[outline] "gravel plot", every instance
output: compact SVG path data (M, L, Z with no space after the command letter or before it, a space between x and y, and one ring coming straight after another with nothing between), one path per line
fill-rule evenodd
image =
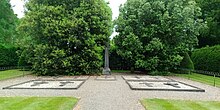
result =
M8 80L0 81L0 97L9 96L41 96L45 97L52 96L68 96L80 98L80 100L74 110L144 110L144 107L140 104L139 100L145 98L156 98L169 99L192 100L197 100L216 101L220 101L220 88L214 87L196 82L181 78L175 77L167 77L169 78L189 84L206 90L206 92L189 92L167 91L153 91L135 90L131 90L124 80L121 76L126 74L113 74L117 77L115 81L99 81L95 80L96 76L91 76L79 89L75 90L45 90L41 89L37 90L26 89L22 90L18 89L1 89L4 87L15 84L30 80L37 79L37 77L31 76L27 76Z

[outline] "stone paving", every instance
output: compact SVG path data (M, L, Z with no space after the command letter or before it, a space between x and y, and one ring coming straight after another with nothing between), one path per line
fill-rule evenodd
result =
M97 75L96 80L103 81L116 81L116 77L113 75L101 75L103 76L98 76Z
M214 87L196 82L181 78L175 77L166 77L166 78L178 81L192 85L200 88L205 90L205 92L199 92L165 91L158 91L136 90L131 90L126 82L122 77L127 75L123 74L113 74L117 80L113 81L102 81L96 80L97 76L90 76L80 88L72 90L52 89L47 90L43 89L2 89L2 88L27 81L39 79L39 77L29 76L22 77L13 79L0 81L0 97L15 96L40 96L44 97L55 96L67 96L80 98L80 99L74 110L144 110L143 106L140 104L139 100L146 98L154 98L169 99L192 100L203 100L216 101L220 101L220 88ZM65 77L68 78L70 77Z

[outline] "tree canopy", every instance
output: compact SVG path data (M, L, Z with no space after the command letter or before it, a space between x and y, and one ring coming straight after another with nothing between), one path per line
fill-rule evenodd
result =
M208 28L201 32L201 35L198 37L199 41L199 47L203 47L207 45L212 46L218 44L220 44L220 0L196 0L201 8L202 14L201 18L205 20L207 23Z
M27 53L29 53L29 63L32 63L34 69L37 73L42 74L69 74L86 74L96 72L99 70L102 64L102 56L103 48L108 41L112 31L112 13L110 8L104 0L30 0L26 5L27 11L23 19L19 29L26 33L26 35L31 36L34 41L33 45L29 49Z
M16 24L18 20L17 16L14 13L10 4L9 0L0 0L0 44L8 45L12 45L15 41L16 37L16 30L15 32L16 28Z
M200 29L203 25L203 21L199 18L202 14L200 9L194 0L128 0L120 9L120 14L118 18L115 22L116 26L116 31L120 34L113 39L117 48L117 53L121 55L124 58L131 61L131 65L137 68L142 69L149 71L159 70L160 71L166 71L179 65L182 59L183 53L192 50L193 46L198 43L197 37Z

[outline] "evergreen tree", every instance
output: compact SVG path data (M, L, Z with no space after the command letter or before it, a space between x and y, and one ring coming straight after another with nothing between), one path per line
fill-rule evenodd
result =
M207 28L202 31L201 30L201 34L198 38L199 42L199 47L204 47L208 45L211 46L218 44L220 44L220 0L196 0L201 8L202 14L201 18L207 22L207 24L208 28Z
M120 9L120 14L116 22L116 30L119 34L114 40L118 50L117 50L120 55L133 63L131 63L134 67L148 71L156 71L154 70L165 71L171 69L180 64L180 63L183 58L180 54L189 51L198 43L197 38L200 29L203 25L202 20L198 19L201 14L200 8L199 8L194 0L128 0Z
M17 16L14 13L10 4L10 1L8 0L0 0L0 44L9 45L13 45L16 39L16 24L18 20Z
M27 11L23 20L19 28L34 40L34 44L29 51L32 54L28 62L33 64L33 69L38 73L43 75L66 74L87 74L97 72L100 68L102 64L102 53L106 42L108 42L112 27L111 15L112 15L110 8L104 0L29 0L26 6Z

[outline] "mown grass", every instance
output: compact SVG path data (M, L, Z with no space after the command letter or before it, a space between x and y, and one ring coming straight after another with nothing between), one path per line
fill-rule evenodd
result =
M145 99L141 101L141 102L145 108L147 110L220 110L220 102L208 101L191 101L185 100L187 101L179 100L172 100L156 99Z
M12 78L21 76L33 73L29 71L21 71L18 69L14 69L16 70L10 70L0 71L0 80L3 80Z
M78 99L71 97L0 97L0 110L73 110L73 108L77 102L78 100Z
M214 77L212 76L205 75L201 74L193 73L192 74L188 75L190 74L176 74L177 76L189 79L195 81L210 85L212 85L213 87L214 83ZM220 87L220 78L219 77L215 77L215 83L217 87Z

